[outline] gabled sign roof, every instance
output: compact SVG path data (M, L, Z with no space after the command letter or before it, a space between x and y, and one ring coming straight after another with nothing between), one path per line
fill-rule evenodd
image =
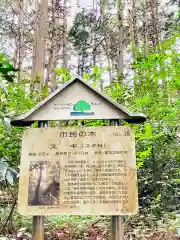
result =
M28 112L23 114L19 116L16 116L11 119L11 124L15 126L28 126L37 121L60 120L80 120L87 119L85 120L114 119L121 119L126 121L130 123L140 123L145 122L146 118L143 114L139 113L130 113L121 105L112 100L102 92L88 84L89 83L79 76L76 76L66 83L60 88L56 90L52 93L46 98Z

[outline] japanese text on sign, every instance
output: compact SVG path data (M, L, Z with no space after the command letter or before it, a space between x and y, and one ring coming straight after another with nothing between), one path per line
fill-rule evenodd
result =
M108 126L110 127L55 129L50 128L42 129L28 129L25 133L23 137L20 177L19 202L18 208L21 214L28 215L53 215L60 214L67 215L71 214L80 215L90 214L101 215L119 215L132 214L137 212L137 198L136 175L135 147L133 135L129 127L122 127Z

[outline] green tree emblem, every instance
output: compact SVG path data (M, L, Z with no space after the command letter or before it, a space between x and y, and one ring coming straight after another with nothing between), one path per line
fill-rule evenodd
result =
M78 111L83 112L91 109L91 108L90 104L83 100L78 101L74 106L73 109L74 111Z

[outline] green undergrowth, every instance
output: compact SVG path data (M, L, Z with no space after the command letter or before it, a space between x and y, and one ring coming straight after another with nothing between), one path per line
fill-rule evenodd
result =
M88 225L93 224L99 221L99 220L104 221L105 219L104 217L96 216L56 216L50 217L46 217L45 221L47 225L51 226L52 227L66 226L67 224L71 224L75 227L81 229L85 228ZM106 218L107 220L107 217Z
M108 217L94 216L46 216L45 219L45 229L51 230L52 229L60 228L70 226L70 225L77 229L82 230L88 226L92 225L97 223L106 221L107 222L109 221ZM12 232L25 227L27 231L32 232L32 216L21 216L17 211L15 208L13 216L6 227L6 229L8 228ZM2 229L8 217L11 210L8 206L7 208L0 208L0 231L4 230Z

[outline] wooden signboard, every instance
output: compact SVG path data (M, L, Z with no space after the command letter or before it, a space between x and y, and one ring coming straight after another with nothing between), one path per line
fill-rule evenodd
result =
M22 143L22 151L20 173L20 180L18 204L18 210L23 215L89 215L129 215L136 214L138 209L137 192L136 159L135 161L135 146L134 137L129 127L121 126L104 126L106 127L84 128L64 128L60 129L48 128L30 128L25 131Z

